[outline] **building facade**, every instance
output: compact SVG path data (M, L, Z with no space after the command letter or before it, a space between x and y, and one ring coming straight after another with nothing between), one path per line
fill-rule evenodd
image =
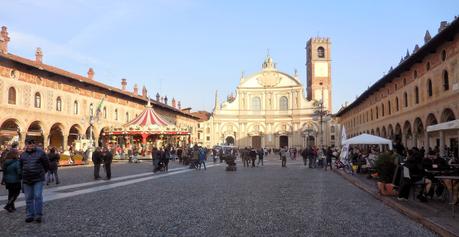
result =
M149 99L147 89L143 87L140 96L137 84L132 91L126 91L127 81L122 79L121 88L116 88L96 81L94 77L94 71L91 67L85 77L43 63L43 53L40 48L37 49L35 60L26 59L8 52L8 44L10 40L6 27L2 27L0 37L0 144L14 140L18 140L22 146L26 138L31 137L46 146L51 145L65 150L70 145L76 140L91 137L98 141L105 128L122 126L142 112ZM180 128L186 127L191 131L196 131L198 118L180 109L180 105L173 98L171 106L167 102L167 98L158 97L152 101L155 110L171 123ZM196 141L196 136L192 135L191 142ZM99 115L90 122L90 117L95 117Z
M423 47L416 45L411 55L407 52L406 56L402 58L398 66L390 69L388 73L357 98L354 102L340 110L337 114L340 124L346 128L347 135L352 137L364 133L368 133L400 141L407 147L433 147L437 146L441 148L445 146L456 147L459 135L457 130L427 134L426 127L432 125L455 120L459 114L459 41L458 37L459 29L459 21L456 19L450 23L442 22L437 34L432 38L429 32L426 32Z
M306 98L304 88L296 71L293 76L278 70L269 54L262 65L262 70L249 76L242 76L234 97L229 97L224 103L220 104L216 95L214 111L208 120L200 124L203 139L202 144L209 147L218 144L231 144L241 147L249 146L254 147L266 147L277 148L286 146L299 148L308 145L334 145L338 138L335 126L327 111L331 111L331 86L330 41L325 38L314 38L307 42L307 67L308 75L307 82L309 94ZM321 119L317 112L319 110L324 115Z

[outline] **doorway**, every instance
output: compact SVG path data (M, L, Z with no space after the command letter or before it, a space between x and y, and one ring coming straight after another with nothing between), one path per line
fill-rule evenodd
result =
M253 136L252 139L252 148L256 148L257 149L261 148L261 136Z
M280 148L282 148L286 146L288 147L288 136L280 136L279 139L279 144Z
M233 137L229 136L227 137L226 137L225 141L227 145L234 145L235 143L235 139Z

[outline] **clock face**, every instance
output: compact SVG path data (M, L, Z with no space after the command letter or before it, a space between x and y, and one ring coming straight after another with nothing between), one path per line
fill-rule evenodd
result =
M315 62L314 65L314 75L317 77L328 77L328 63L326 62Z

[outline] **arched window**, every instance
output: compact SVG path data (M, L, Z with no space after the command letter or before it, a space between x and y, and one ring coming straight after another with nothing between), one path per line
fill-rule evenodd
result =
M379 110L377 105L376 107L376 119L378 119L379 115Z
M93 103L90 103L89 110L90 116L94 115L94 112Z
M416 79L417 79L418 73L417 75L417 70L414 70L413 74L413 78Z
M371 117L371 122L373 119L373 109L371 109L371 115L370 113Z
M56 102L56 111L62 111L62 101L60 97L57 97Z
M37 108L41 108L41 96L39 92L37 92L35 93L34 102L34 107Z
M279 107L281 111L287 111L288 109L288 101L287 97L283 96L281 97L280 98L279 103Z
M107 118L107 109L105 106L103 109L103 115L106 120Z
M428 63L427 61L426 66L426 71L429 71L431 66L429 61Z
M399 100L397 96L395 100L396 106L396 111L399 111Z
M444 91L450 90L449 89L449 80L448 71L445 70L443 73L443 87Z
M446 60L447 55L445 50L442 50L441 55L441 60L444 61Z
M258 97L253 97L252 100L252 110L257 111L261 111L261 101L260 97L256 96Z
M406 92L404 94L404 103L405 107L408 107L408 96Z
M325 56L325 49L324 48L320 46L321 47L318 47L317 51L319 59L320 58L324 58Z
M10 87L8 91L8 104L10 104L15 105L16 103L16 91L14 87Z
M118 109L115 109L115 119L117 122L118 118Z
M384 117L385 115L385 111L384 104L381 104L381 116Z
M419 104L419 90L417 86L415 88L414 94L415 92L415 104Z
M126 122L128 123L130 121L129 116L129 112L126 112Z
M76 116L79 112L79 106L78 101L75 100L74 103L74 113Z
M431 78L430 80L429 78L427 84L427 88L428 96L431 97L433 95L432 84Z
M404 78L403 81L403 85L406 86L406 78Z

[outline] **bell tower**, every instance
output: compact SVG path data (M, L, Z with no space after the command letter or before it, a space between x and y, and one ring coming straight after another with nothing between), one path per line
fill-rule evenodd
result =
M329 38L314 37L310 39L307 43L306 48L306 54L307 86L307 100L323 100L325 109L330 113L332 112L332 97L331 64L331 42Z

